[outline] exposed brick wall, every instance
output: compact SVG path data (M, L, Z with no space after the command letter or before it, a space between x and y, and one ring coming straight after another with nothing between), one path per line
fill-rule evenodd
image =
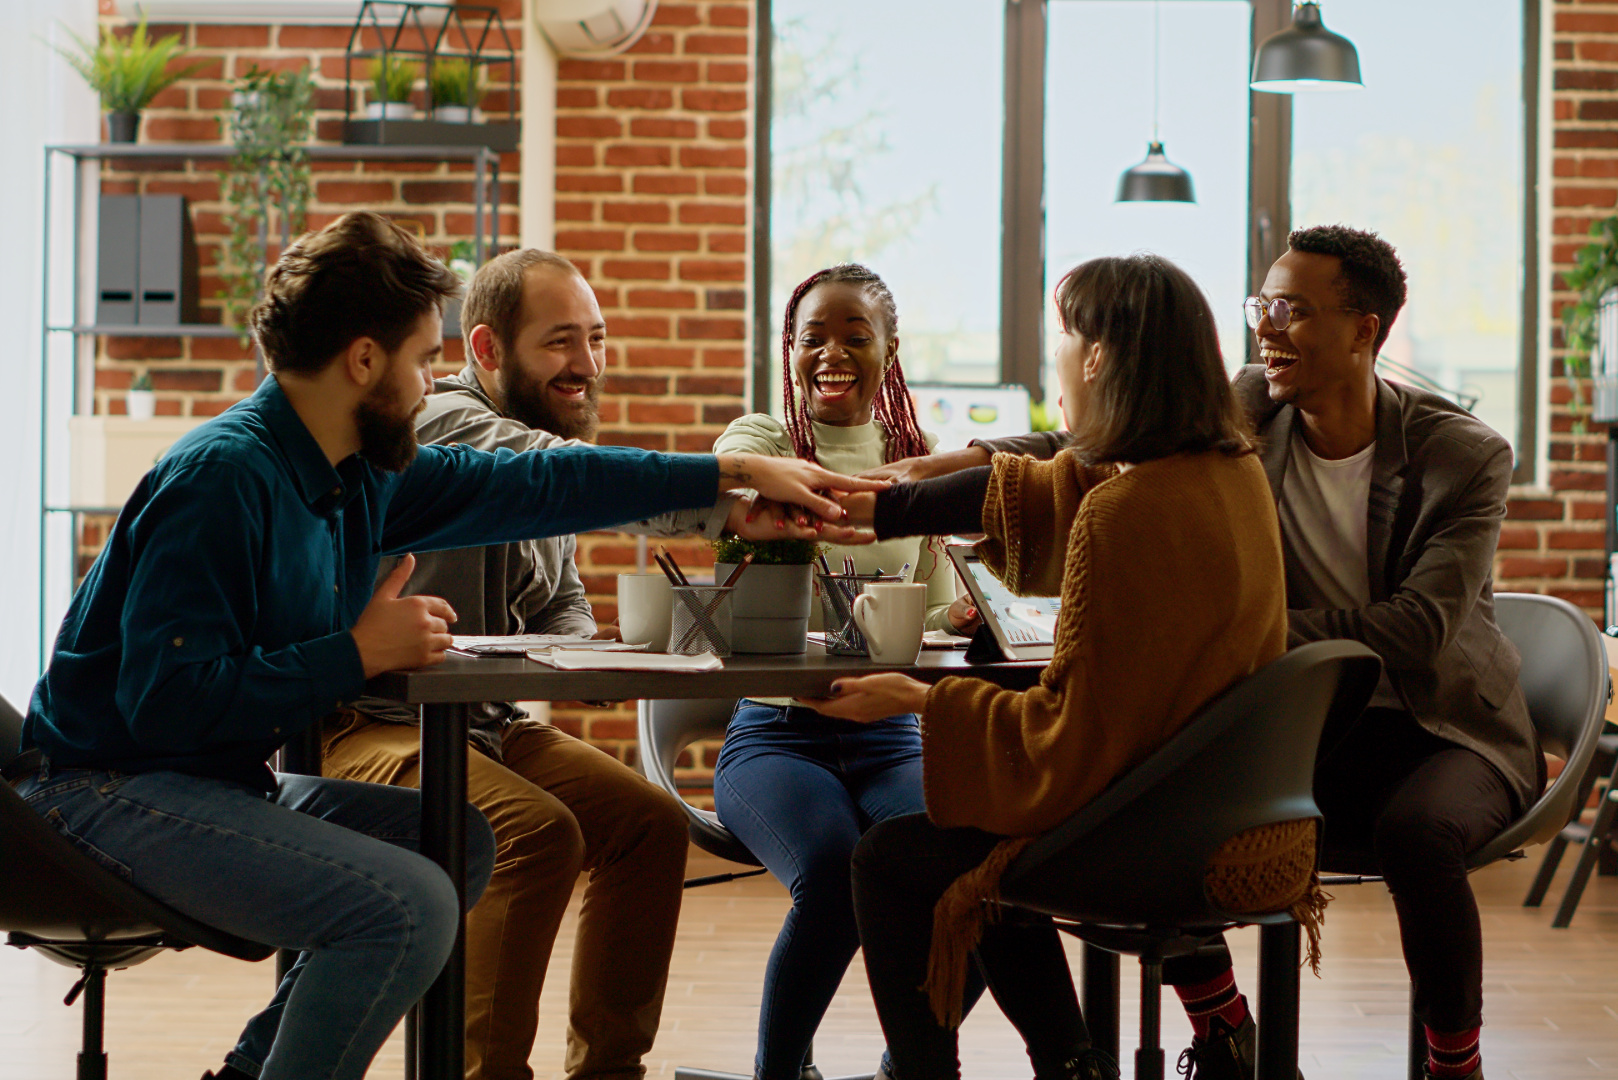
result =
M689 0L660 4L653 27L629 53L606 60L562 60L558 74L556 250L573 259L596 287L609 329L608 378L602 401L602 443L706 452L724 425L744 411L747 354L752 61L752 4ZM233 80L250 68L314 67L317 79L316 141L341 142L343 51L349 33L345 27L189 25L153 27L154 34L181 33L204 69L155 100L142 125L142 142L219 142ZM213 416L252 390L255 363L232 339L102 338L97 344L95 411L121 414L124 390L139 372L151 374L163 415ZM349 209L363 206L420 223L426 242L441 251L472 232L470 165L454 163L359 163L316 162L308 225L316 228ZM103 173L107 192L185 193L189 198L198 240L204 321L221 320L218 271L226 233L216 163L169 162ZM601 533L581 538L579 564L601 622L615 620L615 575L635 563L634 539ZM634 718L632 703L608 710L560 706L552 714L558 725L626 758L633 756ZM501 244L517 244L518 155L502 157ZM699 569L713 562L704 544L671 542L683 565ZM521 47L521 0L499 0L508 30ZM109 522L89 521L81 538L86 559L94 557ZM487 111L504 110L514 88L496 84L484 101ZM459 342L446 342L446 372L462 362ZM711 764L711 754L698 749L695 764Z
M1548 441L1548 489L1514 488L1496 562L1496 589L1543 592L1569 599L1599 617L1603 609L1604 545L1605 427L1587 424L1584 433L1575 434L1576 419L1569 407L1573 388L1564 371L1560 313L1573 299L1560 275L1571 266L1591 223L1618 211L1618 3L1554 0L1552 11L1551 193L1550 238L1551 301L1543 316L1551 320L1551 355L1543 361L1549 364L1550 429L1541 436ZM1591 394L1586 383L1582 397L1588 403Z

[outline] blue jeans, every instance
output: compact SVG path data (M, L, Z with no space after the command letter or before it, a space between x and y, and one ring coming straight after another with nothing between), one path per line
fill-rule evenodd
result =
M743 699L729 723L714 777L715 807L722 822L789 889L793 901L769 958L762 994L755 1072L765 1080L797 1080L814 1034L858 946L851 891L850 860L861 835L877 821L924 811L920 735L914 714L867 724L832 719L805 708L764 705Z
M418 853L420 799L417 790L284 774L270 795L242 785L170 772L135 773L60 769L17 783L18 794L82 851L145 892L194 919L243 938L302 952L266 1009L249 1021L228 1063L263 1080L359 1080L400 1018L435 979L452 947L462 918L453 886L440 868ZM494 837L482 814L468 808L467 903L481 895L493 867Z

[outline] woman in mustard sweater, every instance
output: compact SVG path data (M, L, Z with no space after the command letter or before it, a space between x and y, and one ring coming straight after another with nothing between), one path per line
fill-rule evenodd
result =
M1056 352L1062 411L1073 434L1071 447L1049 463L1000 454L991 466L850 501L855 521L874 522L878 536L982 530L981 557L1015 593L1062 596L1054 656L1036 688L1015 693L974 678L950 677L932 687L895 673L839 681L817 710L854 721L913 711L921 716L926 812L875 824L856 850L854 874L856 909L872 989L898 1080L938 1080L959 1075L954 1028L966 955L973 945L997 1001L1027 1040L1037 1080L1117 1077L1117 1064L1090 1044L1056 932L1047 919L978 925L983 899L995 895L999 875L1028 840L1066 818L1169 740L1209 701L1284 652L1286 631L1283 563L1273 497L1229 390L1207 301L1188 275L1160 257L1094 259L1069 273L1056 290L1062 333Z

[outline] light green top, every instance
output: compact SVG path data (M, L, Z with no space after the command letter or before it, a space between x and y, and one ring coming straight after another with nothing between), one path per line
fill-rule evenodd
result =
M859 546L828 545L827 557L834 570L840 572L844 554L852 556L859 573L871 573L878 569L895 575L906 562L912 565L909 580L928 585L926 629L952 630L945 613L956 597L953 573L937 537L905 537ZM886 433L875 421L855 427L839 427L812 423L818 463L829 470L850 476L886 463ZM788 457L795 453L783 423L766 413L744 415L731 423L714 444L715 453L744 453ZM818 603L811 612L811 624L816 630L822 628ZM929 448L936 443L936 437L926 434Z

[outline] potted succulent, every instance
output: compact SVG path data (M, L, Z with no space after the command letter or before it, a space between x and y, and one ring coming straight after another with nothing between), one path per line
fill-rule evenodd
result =
M156 398L154 387L149 374L143 372L135 376L126 394L126 415L133 420L149 420L154 418Z
M410 98L418 72L417 64L396 54L384 54L372 63L370 76L371 98L366 107L366 118L373 120L408 120L413 118L414 111Z
M805 652L813 590L813 563L820 546L813 540L752 541L728 535L712 542L716 558L715 581L724 581L749 553L754 557L750 566L736 581L732 599L732 651L738 653L800 654Z
M153 41L148 33L144 12L127 37L102 29L94 45L68 30L79 50L56 49L99 95L107 120L109 142L136 142L141 111L164 89L201 69L200 63L170 70L173 63L189 54L177 33Z
M449 57L434 62L429 70L428 85L432 118L447 123L470 123L484 92L480 69L467 58Z

